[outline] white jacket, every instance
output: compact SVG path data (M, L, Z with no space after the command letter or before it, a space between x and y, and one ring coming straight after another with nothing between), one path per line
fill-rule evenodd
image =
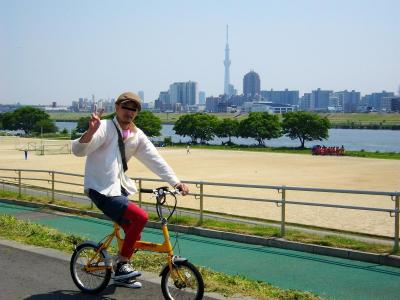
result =
M100 126L89 143L80 143L78 138L72 142L72 152L77 156L87 156L85 168L84 188L86 193L89 189L93 189L102 194L108 196L121 196L121 184L130 195L138 191L135 184L123 171L122 161L118 145L118 135L112 120L102 120ZM162 179L173 186L180 182L171 168L160 155L157 150L142 130L134 126L133 131L124 142L127 163L133 155ZM115 125L122 131L115 117L114 119Z

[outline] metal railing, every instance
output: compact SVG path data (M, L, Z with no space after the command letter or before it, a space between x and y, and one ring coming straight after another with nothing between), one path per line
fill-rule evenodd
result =
M313 188L286 186L260 185L218 183L214 182L194 181L185 181L185 183L195 185L199 192L188 194L194 196L199 202L199 216L198 225L203 224L204 210L204 198L213 198L243 201L252 201L270 203L274 203L281 209L280 226L280 237L285 236L287 222L286 221L286 207L289 205L300 205L332 208L347 209L363 211L371 211L388 213L394 219L393 252L399 251L399 224L400 202L400 192L375 191L359 190L331 189ZM0 171L14 173L14 176L10 176L0 175L0 180L9 184L13 184L17 187L19 197L22 197L22 188L36 188L32 184L28 187L22 181L43 181L49 183L51 188L39 187L42 189L46 189L51 193L50 202L55 202L55 193L70 193L82 195L82 193L65 190L56 189L56 184L62 184L83 187L83 184L69 181L56 180L58 175L76 177L83 179L84 176L79 174L44 170L20 169L0 169ZM373 195L390 197L390 200L394 202L393 208L386 208L346 205L287 200L287 191L295 191L317 193L351 194L356 195ZM211 194L207 194L203 191L205 186L215 186L233 188L258 189L265 190L276 190L280 195L280 199L272 199ZM164 182L160 179L142 178L133 178L136 182L140 190L144 182ZM47 173L50 178L42 178L23 176L23 173ZM138 193L138 199L139 205L142 206L142 194Z

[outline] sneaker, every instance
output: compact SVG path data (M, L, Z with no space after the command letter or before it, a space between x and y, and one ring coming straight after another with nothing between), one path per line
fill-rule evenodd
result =
M131 278L140 276L142 274L141 273L133 269L133 268L129 263L125 262L123 263L118 263L116 269L114 277L115 280L119 281L123 279Z
M114 284L118 286L123 286L125 287L137 289L142 287L142 284L139 282L134 278L126 278L128 279L124 279L118 280L114 279Z

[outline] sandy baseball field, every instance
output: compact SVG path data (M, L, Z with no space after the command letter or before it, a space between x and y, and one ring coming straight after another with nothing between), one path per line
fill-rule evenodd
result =
M191 154L186 154L186 149L159 149L161 153L182 180L231 183L306 187L382 191L399 191L400 160L363 159L361 158L248 152L242 151L203 150L190 149ZM291 222L382 235L393 236L394 228L394 218L387 213L296 205L286 205L286 221ZM10 168L44 170L50 170L83 174L85 159L66 154L41 156L29 151L28 160L24 160L24 152L17 149L40 144L40 140L6 137L0 137L0 168ZM286 196L287 200L309 202L332 203L369 207L394 208L394 203L389 197L377 196L287 191ZM207 210L276 220L280 220L281 210L276 204L251 201L205 198L204 207ZM281 195L275 190L269 190L205 186L204 190L205 194L251 197L266 199L280 199ZM133 177L158 178L136 160L130 160L128 174ZM180 205L199 209L199 201L192 196L180 198ZM82 183L81 179L77 178L58 176L57 179ZM49 174L28 173L30 177L41 178L49 178ZM68 190L83 192L81 187L67 186ZM10 172L0 171L0 176L12 176ZM191 193L200 191L195 185L191 185ZM159 184L149 182L143 186L154 187ZM63 144L69 143L59 141L51 142L47 141L44 143ZM45 182L41 184L49 187ZM58 189L65 188L58 185Z

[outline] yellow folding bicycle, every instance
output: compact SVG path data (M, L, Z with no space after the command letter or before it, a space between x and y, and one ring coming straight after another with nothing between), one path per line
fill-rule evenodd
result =
M160 272L161 280L161 289L165 299L202 299L204 292L204 284L202 276L196 267L185 258L174 255L172 246L170 240L168 228L168 221L175 211L177 202L176 196L180 192L176 190L169 190L165 186L154 190L148 189L141 189L141 192L154 194L156 199L156 210L161 223L164 240L162 244L143 241L137 241L135 244L135 250L144 250L167 254L166 258L167 262ZM80 290L87 293L95 294L100 292L106 288L112 276L114 259L108 254L107 250L114 238L116 238L119 251L121 251L123 243L120 233L120 226L114 222L114 227L112 233L106 236L98 243L91 241L86 241L78 245L73 252L70 263L70 270L73 281ZM166 202L167 196L171 196L174 202L168 210L168 217L163 217L163 206Z

